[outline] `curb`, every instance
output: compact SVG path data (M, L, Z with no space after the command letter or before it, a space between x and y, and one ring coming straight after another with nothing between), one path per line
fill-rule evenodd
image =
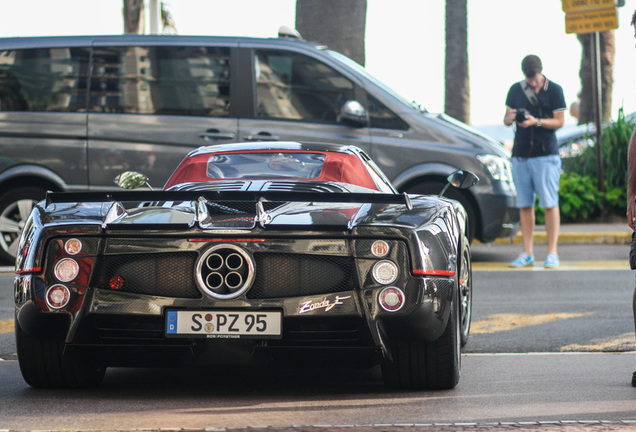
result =
M588 233L576 232L560 232L558 243L561 244L599 244L622 245L629 245L631 242L631 234L624 231L616 231L614 232L593 232ZM523 236L519 233L512 238L500 238L495 240L490 244L512 244L516 245L523 244ZM544 232L535 232L534 237L534 244L547 244L547 234ZM475 239L475 244L483 244Z

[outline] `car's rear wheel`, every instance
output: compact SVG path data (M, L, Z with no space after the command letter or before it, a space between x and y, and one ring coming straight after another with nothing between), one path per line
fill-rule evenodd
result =
M15 261L20 235L26 221L36 203L45 198L46 192L44 189L33 187L22 187L11 190L0 197L0 263L11 264Z
M477 223L476 221L475 210L470 202L462 192L450 186L444 193L444 197L458 201L464 208L467 214L468 223L467 234L470 243L472 242L476 235ZM428 182L415 184L405 188L404 192L413 194L432 195L438 195L446 185L446 182L436 181L430 181Z
M444 332L436 341L427 343L422 341L398 342L391 347L391 361L385 361L382 366L383 378L386 386L404 389L429 389L438 390L455 388L459 380L461 369L461 341L459 315L460 312L457 289L451 305L451 314Z
M464 239L462 246L460 271L458 280L460 301L460 324L461 346L464 347L467 343L469 336L472 317L472 269L470 251L470 247L467 239Z
M105 372L105 368L94 365L64 353L64 340L53 338L49 339L32 337L26 334L20 327L16 319L15 326L16 344L19 364L22 375L26 382L33 387L48 388L80 388L93 387L99 385L103 379Z

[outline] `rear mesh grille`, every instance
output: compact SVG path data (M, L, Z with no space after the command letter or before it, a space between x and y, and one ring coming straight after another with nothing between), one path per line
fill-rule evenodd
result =
M116 316L93 314L88 316L82 323L74 342L79 344L88 343L134 345L141 343L148 344L162 344L160 345L172 344L173 341L165 338L165 325L162 317L116 315Z
M246 293L247 299L267 299L317 295L356 290L357 280L352 257L303 254L254 253L256 273L253 285ZM103 257L95 284L96 288L111 289L111 280L119 276L123 282L119 292L177 298L199 298L203 296L195 281L197 253L174 252L174 253L108 255Z
M350 347L367 345L369 338L368 327L361 318L355 317L344 317L332 318L322 317L318 318L310 317L304 317L300 319L291 318L284 321L284 334L282 340L269 341L269 345L275 346L279 345L292 346L345 346Z
M334 257L314 255L279 254L255 254L256 267L257 271L254 286L247 292L247 298L252 299L284 298L289 297L316 295L353 290L356 285L352 259L348 257Z
M104 256L103 263L100 269L97 284L97 288L110 288L110 282L111 278L118 276L124 281L120 291L129 293L179 298L199 298L203 296L196 286L194 277L195 261L197 257L197 253L160 253L158 254L133 254L110 256Z

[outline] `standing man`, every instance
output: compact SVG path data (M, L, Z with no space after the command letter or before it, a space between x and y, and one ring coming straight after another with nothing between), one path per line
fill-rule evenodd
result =
M629 226L633 229L635 229L635 225L636 211L635 207L636 203L636 128L631 137L628 150L628 173L627 196L627 217ZM633 311L635 330L636 333L636 288L633 295ZM635 10L630 24L634 29L634 33L636 38L636 12ZM636 388L636 370L632 376L632 386Z
M545 223L548 240L548 254L544 264L545 268L556 268L559 264L557 249L560 221L558 202L559 181L561 172L561 163L555 131L563 126L566 104L562 87L546 78L542 73L542 62L537 55L528 55L523 60L521 66L525 79L511 86L506 99L506 112L503 123L507 126L515 124L515 136L512 154L512 165L513 177L517 192L516 206L520 209L520 219L524 251L519 257L509 264L514 268L534 265L533 238L535 223L535 196L539 196L539 206L545 209Z

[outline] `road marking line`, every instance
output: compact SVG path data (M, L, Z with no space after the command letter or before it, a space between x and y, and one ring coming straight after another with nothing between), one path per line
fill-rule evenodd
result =
M595 260L591 261L562 261L557 269L546 269L540 263L530 266L520 268L510 267L508 263L500 262L472 262L472 269L478 271L535 271L584 270L611 270L620 269L629 270L629 266L627 260L616 260L598 261Z
M583 344L573 344L564 346L559 349L563 352L570 351L613 351L611 352L620 351L631 351L636 350L636 341L634 333L631 332L620 335L599 339L589 341L589 344L581 345Z
M491 315L481 320L473 322L470 329L471 334L487 334L518 329L519 328L547 323L565 319L574 318L592 314L590 313L559 313L536 315L522 314L504 313Z
M14 332L14 322L13 318L8 320L0 320L0 334L6 333L10 333Z

